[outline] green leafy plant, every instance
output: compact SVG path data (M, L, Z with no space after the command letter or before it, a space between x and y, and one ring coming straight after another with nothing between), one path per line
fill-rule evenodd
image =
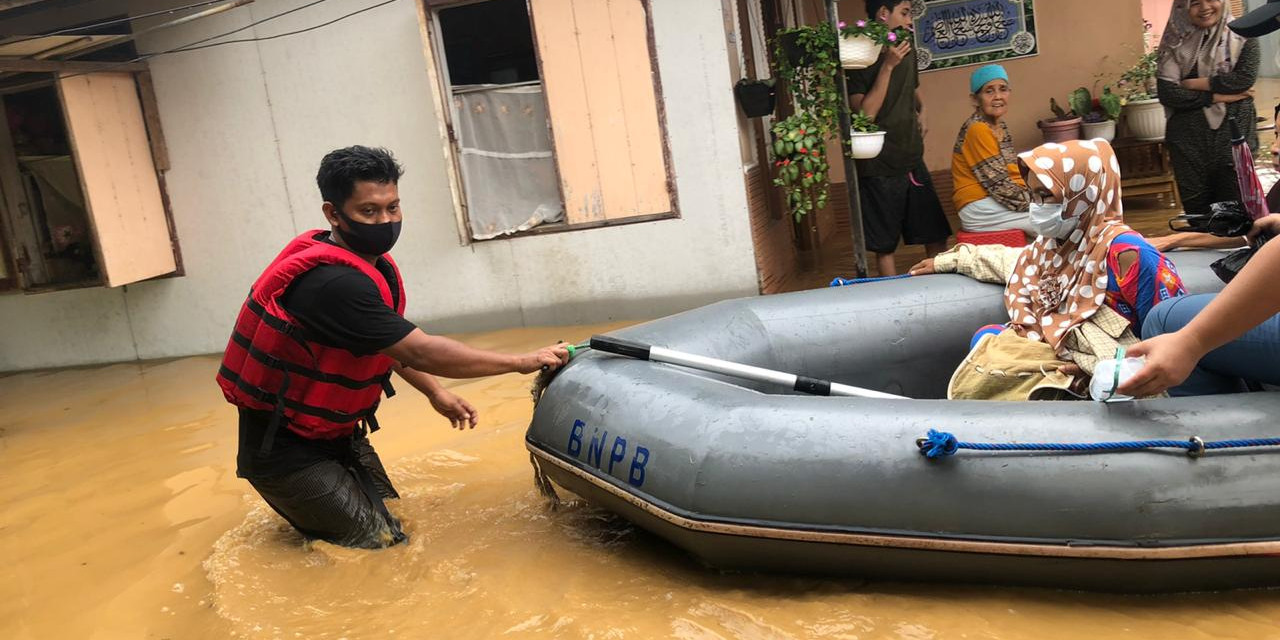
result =
M851 120L851 131L859 133L873 133L878 132L881 130L872 117L866 115L865 111L860 111L856 114L852 115Z
M772 128L775 177L772 183L784 190L788 206L797 222L805 215L826 206L828 199L827 181L829 166L825 156L825 139L821 134L819 123L808 114L799 113L774 123Z
M1122 106L1121 98L1112 92L1110 86L1104 86L1101 94L1095 99L1088 90L1082 87L1074 90L1069 99L1072 109L1070 114L1059 113L1060 107L1055 110L1055 114L1060 117L1074 115L1080 115L1085 122L1094 123L1110 120L1114 121L1119 119ZM1056 105L1056 101L1051 100L1051 109Z
M1112 92L1110 86L1104 86L1103 93L1098 97L1097 102L1102 113L1107 119L1115 121L1119 119L1123 105L1122 97Z
M1134 65L1122 73L1116 87L1119 92L1122 105L1133 101L1153 99L1154 95L1154 85L1157 69L1157 51L1151 51L1140 56Z
M900 27L895 29L890 29L887 24L878 20L857 20L852 27L841 21L839 25L839 31L841 35L851 37L864 36L869 38L881 45L896 45L904 41L912 41L914 34L911 28Z
M836 28L827 21L816 25L800 27L780 32L774 43L775 75L786 82L794 102L795 114L773 125L774 184L784 189L788 206L797 221L827 204L829 167L825 155L825 141L836 134L843 100L837 88L837 75L840 71ZM800 51L801 64L793 65L783 43L789 39Z
M1092 98L1088 89L1081 87L1073 91L1068 97L1069 111L1062 108L1055 98L1051 97L1050 102L1050 108L1055 116L1055 120L1066 120L1071 118L1087 116L1092 110Z
M837 37L834 28L827 21L819 24L781 31L775 41L775 53L776 75L787 82L795 103L796 111L809 113L816 120L826 135L836 132L841 100L836 81L840 68ZM793 66L782 43L786 39L794 39L795 44L801 51L802 64Z
M1077 116L1086 116L1092 111L1093 101L1092 97L1088 89L1081 87L1073 91L1068 98L1068 102L1072 109L1072 113Z

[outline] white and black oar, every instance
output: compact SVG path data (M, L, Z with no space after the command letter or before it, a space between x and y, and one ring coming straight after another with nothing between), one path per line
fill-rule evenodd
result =
M590 345L592 349L637 359L671 364L753 381L777 384L799 392L822 396L841 396L895 399L907 399L906 397L758 367L686 353L629 340L599 335L591 337Z

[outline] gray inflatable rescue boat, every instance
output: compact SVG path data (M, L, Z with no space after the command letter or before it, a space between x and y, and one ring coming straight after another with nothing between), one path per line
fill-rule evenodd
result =
M1009 583L1128 592L1205 590L1280 584L1280 447L1263 447L1190 452L1171 448L1111 452L962 450L934 460L922 455L917 441L934 429L977 443L1089 443L1161 439L1186 443L1280 436L1280 393L1266 392L1116 403L947 401L944 389L977 327L1006 319L1000 287L953 275L932 276L726 301L618 331L614 336L661 347L906 396L902 399L800 395L786 388L593 350L580 353L543 390L525 440L541 477L632 521L715 568L846 575L901 580ZM1220 252L1171 253L1190 292L1212 292L1222 286L1207 266Z

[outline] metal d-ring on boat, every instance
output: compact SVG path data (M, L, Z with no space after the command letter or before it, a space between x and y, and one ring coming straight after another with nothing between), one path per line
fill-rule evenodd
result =
M1191 458L1185 450L1146 450L1104 454L1073 451L975 451L929 460L915 442L932 429L978 443L1079 443L1156 440L1209 442L1280 435L1280 393L1267 392L1116 403L945 401L947 379L966 352L973 329L1005 318L1001 288L952 274L720 302L614 333L623 339L769 371L792 373L905 398L804 396L776 383L611 355L598 349L581 352L544 389L525 439L539 469L555 484L622 515L713 567L935 581L1016 583L1122 591L1198 590L1280 584L1280 451L1269 449L1210 450ZM1218 252L1171 253L1190 292L1212 292L1222 286L1208 267Z

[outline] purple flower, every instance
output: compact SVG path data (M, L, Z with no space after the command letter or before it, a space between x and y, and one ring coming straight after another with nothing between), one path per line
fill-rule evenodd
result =
M893 32L889 32L887 36L888 41L891 42L895 42L899 39L898 38L897 34Z
M859 20L855 22L856 26L860 28L864 28L867 24L866 20Z
M838 28L843 29L847 26L845 21L839 21L838 24Z

